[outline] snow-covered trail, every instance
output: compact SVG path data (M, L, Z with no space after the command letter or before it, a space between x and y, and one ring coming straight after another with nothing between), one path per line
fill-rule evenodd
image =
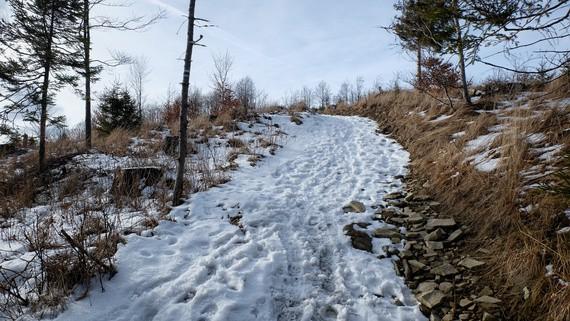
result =
M402 280L395 275L390 259L378 260L376 255L351 248L349 238L343 235L342 226L355 221L371 221L372 205L381 204L383 194L401 189L401 182L393 176L405 174L408 155L395 141L375 133L376 126L372 121L355 117L307 116L301 126L293 125L286 116L275 116L274 120L289 134L284 148L254 167L243 167L234 174L231 183L192 196L190 202L174 210L172 214L177 222L163 222L155 229L153 237L131 236L118 253L118 274L106 284L104 294L95 286L87 299L71 303L58 320L107 320L111 321L178 320L202 321L371 320L425 320ZM359 200L368 206L366 214L343 214L342 206L352 200ZM243 230L229 223L228 217L242 215ZM389 240L375 240L375 251L379 253L381 244L388 244ZM395 296L403 305L394 303Z

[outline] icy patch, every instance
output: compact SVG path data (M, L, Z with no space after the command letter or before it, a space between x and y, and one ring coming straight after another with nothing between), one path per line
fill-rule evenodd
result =
M544 133L533 133L535 134L531 134L527 135L527 141L531 144L538 144L542 142L546 139L546 137Z
M454 116L452 115L441 115L435 119L434 119L429 122L440 122L448 119Z
M552 161L556 160L556 155L558 155L562 150L564 146L560 144L561 145L555 145L547 147L539 148L533 148L529 150L533 153L533 154L538 156L538 159L549 162Z
M483 135L476 138L468 142L467 143L465 149L467 152L471 152L482 149L482 148L490 146L497 137L499 137L500 133L488 133L490 134Z
M451 135L452 138L454 139L458 139L466 135L466 132L464 131L460 131L462 132L458 132Z
M498 149L493 149L491 150L476 154L466 159L470 162L470 163L474 165L476 169L482 172L491 172L497 169L500 165L503 159L504 158L497 158L493 156L498 153Z

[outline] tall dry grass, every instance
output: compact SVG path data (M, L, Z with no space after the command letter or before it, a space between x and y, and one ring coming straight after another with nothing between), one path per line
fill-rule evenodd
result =
M399 91L373 95L351 107L336 109L334 113L362 115L376 120L383 132L396 138L412 155L411 173L429 186L425 192L432 194L441 202L443 211L469 227L470 237L466 240L465 255L484 247L488 250L487 267L482 279L492 284L504 302L504 310L509 320L557 321L570 319L570 287L545 274L550 264L561 280L570 280L570 241L555 233L561 226L564 210L570 206L569 199L526 187L520 172L540 163L531 150L526 134L545 133L546 143L570 145L570 117L567 108L548 108L538 103L532 106L532 110L519 109L505 114L506 118L500 119L493 114L475 112L464 106L452 112L428 97L412 91ZM501 167L496 172L486 173L476 170L466 159L465 145L470 140L487 133L490 127L502 123L506 128L492 144L497 148L498 157L502 157ZM434 116L452 113L454 117L442 122L429 122ZM451 134L464 131L465 136L452 140ZM522 207L533 205L531 213L520 212ZM523 294L527 291L531 294L527 297Z

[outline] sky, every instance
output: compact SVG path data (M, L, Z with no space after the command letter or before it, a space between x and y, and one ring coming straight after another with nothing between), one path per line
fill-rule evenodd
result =
M196 11L198 17L210 20L215 27L198 29L195 33L204 35L202 43L207 47L197 47L194 52L190 84L209 90L213 55L223 54L227 51L233 57L234 63L231 78L236 81L245 76L250 76L258 88L263 90L271 98L277 100L305 85L313 87L321 80L328 81L334 93L343 81L354 82L357 76L362 76L370 88L378 77L387 82L398 73L411 73L413 69L413 60L401 52L395 45L395 38L377 26L389 24L395 14L392 1L366 0L349 1L299 0L197 0ZM112 51L119 51L134 56L145 56L151 71L145 86L148 104L159 103L165 99L169 87L179 92L182 74L185 46L188 0L131 0L129 8L100 7L97 14L114 17L151 16L163 9L167 17L143 31L125 32L97 30L92 34L94 58L106 60ZM70 90L65 90L58 95L55 112L66 115L70 126L84 120L82 101ZM128 67L108 68L94 88L99 92L114 81L128 81ZM0 0L1 6L5 0Z
M362 76L369 88L379 78L386 86L399 75L402 79L410 78L414 70L414 58L400 49L394 36L379 27L389 25L396 13L393 7L394 1L379 0L328 1L322 0L197 0L197 17L210 20L214 27L197 29L196 34L205 36L201 43L207 47L195 47L191 76L191 85L206 90L210 89L214 55L229 53L234 61L231 77L234 82L245 76L251 76L258 89L262 89L273 100L277 100L304 86L314 87L322 80L328 82L335 93L343 81L355 82L356 77ZM136 57L145 57L148 62L150 73L145 84L146 101L150 105L165 101L169 89L180 92L186 36L186 18L189 0L129 0L131 5L124 7L100 7L95 14L120 19L143 15L150 17L162 10L166 14L163 19L142 31L132 31L126 32L97 30L93 32L93 56L97 59L105 60L110 58L110 52L120 52ZM83 121L83 101L69 89L59 93L55 113L66 115L70 127ZM100 81L95 86L96 94L116 81L128 82L128 66L105 69ZM491 68L484 66L473 66L468 69L469 76L478 79L489 73ZM0 15L5 4L5 0L0 0Z

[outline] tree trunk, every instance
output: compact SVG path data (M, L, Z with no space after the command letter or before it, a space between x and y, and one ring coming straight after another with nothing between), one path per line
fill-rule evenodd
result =
M49 100L49 88L52 57L52 44L54 32L55 17L54 12L55 8L51 8L51 12L48 39L46 46L46 57L44 63L44 69L43 82L41 90L41 100L40 104L41 108L40 119L39 154L39 167L40 173L43 173L47 167L46 158L46 141L47 111Z
M422 60L422 50L421 46L418 45L417 50L417 83L420 84L421 84L422 76L422 66L421 68Z
M468 89L468 85L467 81L465 61L464 48L463 37L460 22L458 16L458 12L454 18L454 22L457 34L457 50L459 61L460 74L461 78L462 86L462 95L467 105L471 106L472 104ZM457 12L459 11L456 0L453 2Z
M190 74L191 70L192 54L194 42L195 7L196 0L190 0L188 22L186 55L184 61L184 70L183 75L181 99L179 139L179 154L176 179L173 195L173 205L176 206L182 204L182 196L184 184L185 162L187 154L187 138L188 116L188 97Z
M90 5L89 0L84 0L83 5L84 15L83 19L84 37L83 41L84 59L85 85L85 148L89 150L92 146L92 132L91 109L91 79L90 52L91 48L90 46L91 42L90 37Z

